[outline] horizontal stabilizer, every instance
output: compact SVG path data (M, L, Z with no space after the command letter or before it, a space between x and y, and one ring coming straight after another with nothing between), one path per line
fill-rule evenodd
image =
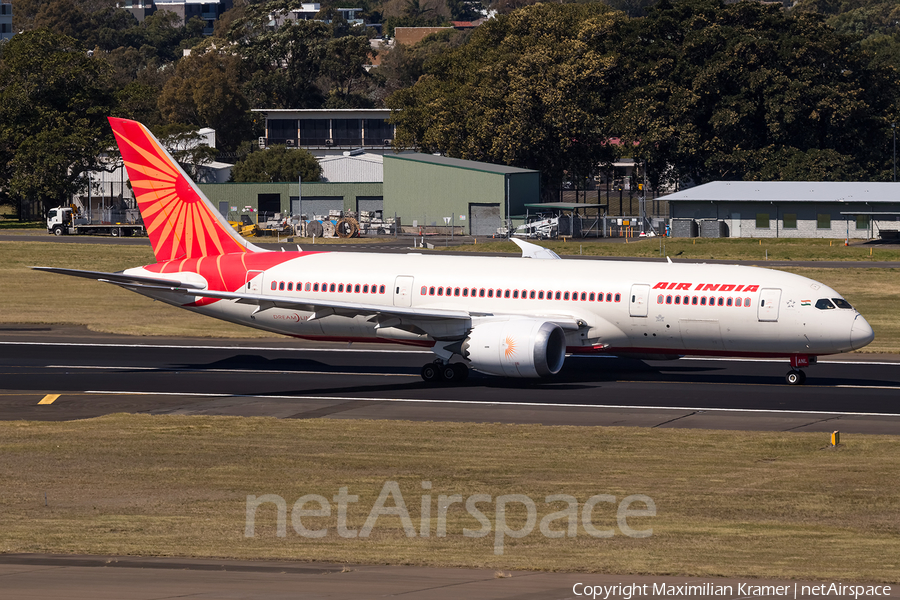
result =
M193 289L204 289L204 286L198 284L169 279L130 275L122 273L111 273L88 271L71 269L48 267L31 267L32 269L42 271L108 282L118 284L143 284L157 286L173 287Z

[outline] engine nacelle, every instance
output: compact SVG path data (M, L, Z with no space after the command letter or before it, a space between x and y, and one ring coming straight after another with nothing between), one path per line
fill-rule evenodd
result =
M462 355L470 361L472 368L488 374L511 377L534 378L548 376L559 372L564 362L566 349L566 337L562 328L556 324L536 319L521 318L502 321L492 321L475 325L462 345Z

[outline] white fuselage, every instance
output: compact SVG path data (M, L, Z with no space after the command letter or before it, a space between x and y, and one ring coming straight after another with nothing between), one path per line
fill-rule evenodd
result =
M277 298L295 298L469 312L471 319L431 323L426 332L398 323L379 322L365 316L343 316L274 306L261 311L258 306L225 299L198 306L186 305L183 295L162 291L140 292L209 316L291 336L331 340L392 341L433 346L436 340L459 338L481 322L518 315L535 319L570 319L578 324L565 332L568 351L628 354L767 356L816 355L846 352L871 342L872 329L854 308L836 308L835 299L844 300L834 289L804 277L779 271L745 266L593 260L547 260L499 257L324 252L320 253L283 253L284 262L261 271L249 270L239 291ZM176 265L163 268L163 277L186 279ZM147 268L131 269L125 273L161 277L161 272ZM834 308L817 308L817 302L826 299Z

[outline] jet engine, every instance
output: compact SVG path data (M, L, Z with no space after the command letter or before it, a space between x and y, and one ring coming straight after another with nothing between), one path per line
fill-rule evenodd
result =
M534 319L521 318L502 321L493 321L477 324L471 331L462 345L462 355L469 360L472 368L484 373L501 376L531 378L542 377L558 373L564 363L566 348L566 337L562 328L555 323Z

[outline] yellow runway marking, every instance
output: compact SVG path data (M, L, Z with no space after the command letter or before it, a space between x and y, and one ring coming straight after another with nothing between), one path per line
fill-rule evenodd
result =
M47 405L51 404L60 397L60 394L48 394L37 404L42 405Z

